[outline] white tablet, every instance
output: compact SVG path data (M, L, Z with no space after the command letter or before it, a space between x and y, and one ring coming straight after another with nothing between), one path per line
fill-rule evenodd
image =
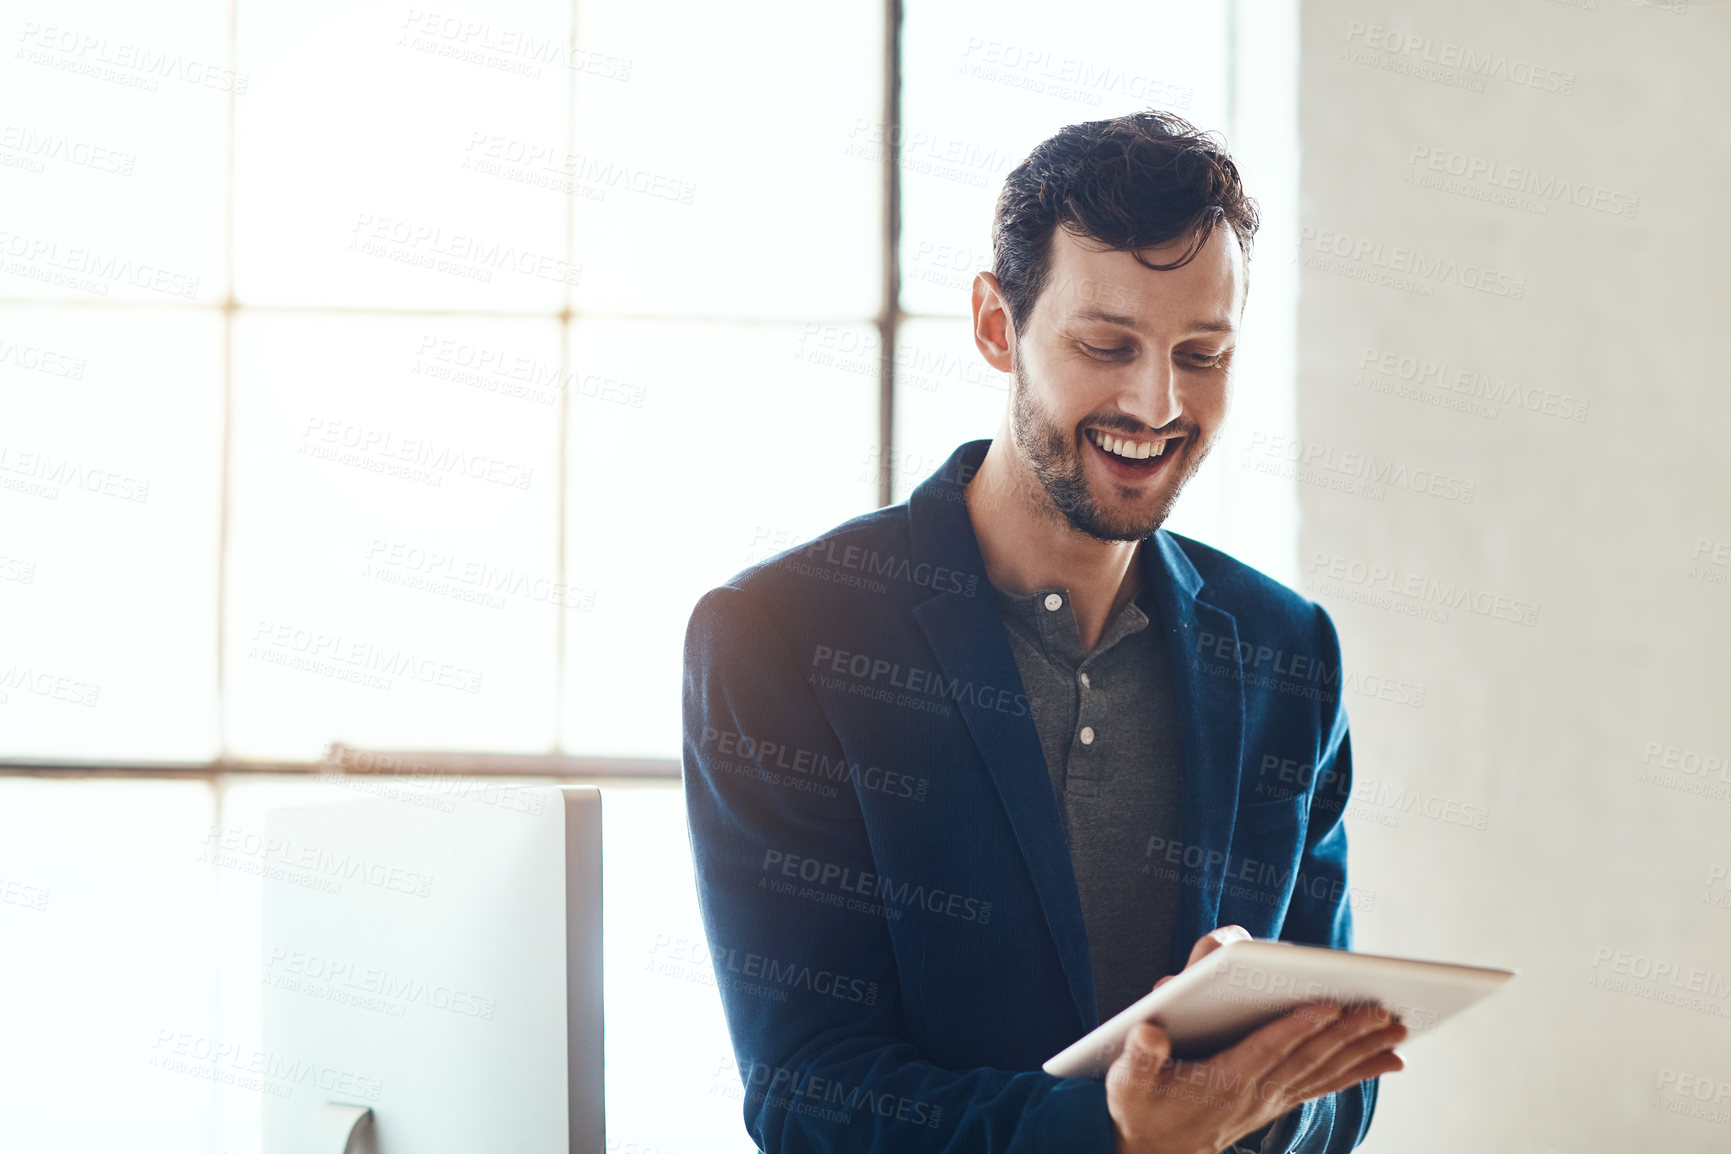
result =
M1220 947L1044 1063L1044 1072L1065 1078L1103 1075L1121 1051L1133 1026L1147 1020L1161 1026L1172 1040L1174 1058L1200 1058L1218 1052L1303 1003L1326 1002L1355 1006L1380 1003L1408 1026L1410 1040L1433 1031L1440 1022L1487 996L1515 975L1515 971L1361 954L1276 941L1240 940Z

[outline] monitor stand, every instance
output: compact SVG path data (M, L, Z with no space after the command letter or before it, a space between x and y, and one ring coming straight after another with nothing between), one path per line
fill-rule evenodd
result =
M370 1154L374 1148L371 1131L372 1112L369 1107L335 1103L329 1103L317 1110L313 1124L315 1140L309 1154Z

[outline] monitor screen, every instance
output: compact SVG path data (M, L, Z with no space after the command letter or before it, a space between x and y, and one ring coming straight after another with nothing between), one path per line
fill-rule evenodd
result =
M601 822L599 791L591 787L528 787L488 783L459 797L391 788L390 796L274 810L265 826L275 860L299 866L266 891L262 925L263 1061L272 1092L264 1097L265 1154L302 1154L319 1148L342 1154L342 1138L331 1139L333 1120L372 1111L351 1149L389 1154L457 1154L560 1151L593 1154L603 1151Z

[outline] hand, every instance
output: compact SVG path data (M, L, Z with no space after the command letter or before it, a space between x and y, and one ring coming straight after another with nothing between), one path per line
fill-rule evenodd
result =
M1391 1050L1407 1037L1407 1030L1386 1011L1375 1006L1348 1011L1337 1005L1318 1003L1300 1007L1204 1062L1173 1061L1169 1037L1151 1022L1138 1025L1106 1076L1108 1109L1116 1127L1118 1154L1217 1154L1239 1138L1271 1122L1303 1102L1403 1068L1405 1062ZM1227 942L1251 937L1242 927L1229 926L1214 931L1197 942L1187 964L1192 965Z
M1185 969L1192 967L1204 957L1231 941L1249 941L1254 939L1244 927L1235 924L1217 928L1204 935L1196 941L1187 959ZM1175 973L1158 978L1153 988L1157 989L1162 985L1176 977Z

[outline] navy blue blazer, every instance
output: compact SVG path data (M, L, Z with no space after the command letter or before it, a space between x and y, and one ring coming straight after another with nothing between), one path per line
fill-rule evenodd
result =
M687 630L683 695L685 797L702 914L744 1089L746 1128L762 1150L776 1154L828 1151L1113 1152L1114 1134L1100 1080L1052 1078L1040 1064L1099 1023L1081 904L1051 779L962 496L990 441L966 443L903 504L875 511L741 573L699 601ZM1217 550L1161 530L1140 551L1178 688L1182 729L1182 842L1147 845L1146 868L1175 871L1182 893L1167 971L1181 970L1194 939L1222 924L1240 923L1255 936L1349 948L1352 934L1343 813L1351 781L1337 637L1322 608ZM1374 1081L1307 1104L1284 1121L1292 1151L1345 1152L1362 1140L1375 1106Z

